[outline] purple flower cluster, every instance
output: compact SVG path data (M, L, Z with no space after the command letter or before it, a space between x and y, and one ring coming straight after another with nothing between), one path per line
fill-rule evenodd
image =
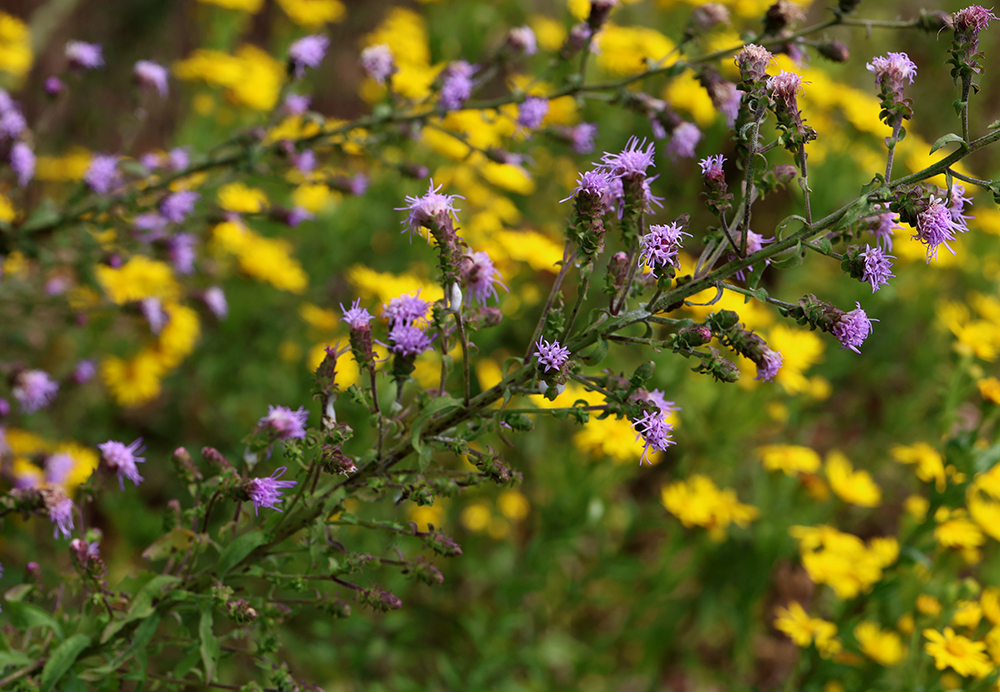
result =
M746 83L752 83L762 81L766 76L767 67L773 60L773 54L765 48L756 44L748 44L737 54L735 61L740 70L742 80Z
M54 382L46 372L38 369L21 371L15 378L12 390L13 396L18 402L22 411L26 413L32 413L49 405L54 399L59 388L58 383Z
M893 256L885 254L881 247L877 246L873 248L866 244L865 252L859 255L864 258L864 270L862 280L871 284L873 293L880 287L888 284L888 279L896 276L891 273Z
M537 51L537 41L534 31L528 26L521 26L510 30L508 34L507 41L509 46L527 56L534 55Z
M228 314L228 304L223 289L217 286L213 286L205 290L201 297L203 301L210 311L219 319L224 319Z
M646 169L654 164L654 145L651 141L647 146L645 138L641 141L633 135L628 141L625 149L616 154L604 153L599 169L609 174L615 178L625 178L646 179Z
M679 267L678 254L682 246L682 236L691 236L691 234L684 232L680 224L674 222L668 225L654 224L649 226L647 233L640 238L640 251L639 260L640 264L644 263L652 269L669 266Z
M771 381L776 377L783 363L783 357L779 351L775 351L765 346L762 356L756 363L757 373L755 379L759 381Z
M316 69L325 56L329 43L329 38L322 35L310 35L294 41L289 48L288 57L290 66L296 78L304 77L306 67Z
M389 349L398 356L414 358L430 348L433 340L422 329L411 324L401 323L395 323L389 332Z
M948 244L950 241L954 241L956 232L963 232L967 229L964 222L956 221L951 209L936 197L931 197L927 207L917 215L916 232L912 237L927 246L926 262L936 258L938 247L943 244L954 256L955 252Z
M675 161L680 158L693 158L695 155L695 147L702 138L702 134L698 127L692 123L687 122L683 122L673 129L670 140L666 146L666 152L671 159Z
M72 67L91 70L104 66L101 45L79 41L68 41L65 47L65 55Z
M486 251L468 252L463 256L460 268L462 280L469 292L469 299L473 297L481 305L485 305L490 295L495 299L499 299L496 287L496 283L508 290L494 264Z
M662 452L675 443L671 436L673 426L663 418L662 412L644 411L643 416L632 422L632 427L637 431L636 440L642 439L644 443L643 451L640 460L640 465L648 460L651 465L653 463L647 458L650 447Z
M148 88L156 89L161 97L166 97L169 89L168 82L169 72L165 67L155 62L144 60L140 60L135 63L134 68L134 75L141 86Z
M352 303L351 308L345 310L342 303L340 306L343 313L343 321L348 324L350 330L357 330L367 328L373 318L366 308L360 308L360 297Z
M892 250L894 232L903 228L898 222L899 218L898 214L890 211L868 219L868 221L872 226L871 231L875 237L876 243L886 251Z
M74 511L75 507L73 501L61 493L58 493L59 497L53 500L48 509L50 519L55 526L53 534L54 540L58 538L61 531L63 539L69 539L74 528Z
M361 53L361 63L368 76L380 84L384 84L396 70L392 50L387 44L380 44L363 49Z
M34 175L36 159L32 150L28 144L17 138L23 135L27 125L24 117L17 104L13 101L5 90L0 89L0 144L9 139L14 141L9 150L9 161L12 169L17 176L19 185L24 188Z
M596 136L598 128L596 124L592 123L582 122L570 129L569 134L573 149L577 153L582 155L592 152L595 147L594 137Z
M144 457L138 456L145 449L142 445L142 438L138 438L127 446L120 442L110 440L97 446L101 452L103 460L107 468L116 473L120 482L120 487L123 492L125 479L131 480L136 487L144 478L139 475L136 464L147 461Z
M549 110L549 100L539 97L527 97L520 105L517 120L518 126L525 129L535 129L539 127L547 114Z
M258 421L258 429L270 431L277 439L304 439L306 435L306 424L310 413L300 406L298 410L293 411L289 407L268 405L268 414Z
M200 194L193 191L185 190L172 193L164 197L160 204L159 210L161 215L167 220L174 223L182 223L186 217L193 212L195 203L200 199Z
M431 179L427 194L420 197L406 195L405 200L409 206L395 209L398 210L406 210L410 212L405 223L407 227L403 232L410 231L412 240L412 234L424 226L428 226L432 224L441 225L449 221L449 217L453 217L458 222L458 218L454 204L454 199L465 199L456 195L444 195L439 193L442 187L440 185L435 188Z
M47 457L45 461L45 480L47 484L56 485L63 485L75 466L75 461L73 457L66 453L56 453Z
M84 180L93 191L101 195L107 194L117 182L118 176L118 156L97 154L92 158L84 175Z
M446 71L440 93L440 105L445 110L456 110L461 108L471 95L473 86L472 77L479 68L464 61L456 61L450 65Z
M861 307L860 303L856 303L856 309L841 315L839 321L832 327L832 332L844 349L849 349L860 354L858 349L873 330L871 322L876 320L871 320Z
M721 154L717 154L703 159L699 163L703 175L706 179L719 180L724 179L723 165L727 159Z
M388 305L384 305L381 317L386 319L390 329L398 324L411 324L424 318L430 306L428 302L419 298L420 289L413 296L406 294L391 299Z
M554 339L548 344L544 338L540 338L536 345L537 359L538 366L544 366L546 373L552 370L560 370L566 362L570 355L570 351L566 348L560 345L558 341Z
M259 516L259 508L263 507L281 512L276 505L282 501L282 496L285 489L296 486L298 481L278 480L288 468L280 467L273 472L269 477L254 478L247 482L246 490L255 508L255 516Z

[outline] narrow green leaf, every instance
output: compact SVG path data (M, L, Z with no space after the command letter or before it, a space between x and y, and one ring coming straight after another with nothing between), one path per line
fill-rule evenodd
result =
M51 653L42 670L40 682L40 692L49 692L54 689L55 685L72 666L81 652L90 645L91 641L89 636L82 634L77 634L70 637L58 645Z
M145 583L135 595L125 616L109 623L102 632L101 643L105 643L126 625L139 619L144 619L152 615L155 611L154 600L160 598L164 589L177 582L179 578L169 575L156 575Z
M177 527L162 536L155 541L142 553L142 557L152 561L166 559L188 549L196 537L195 533L185 528Z
M22 652L16 651L8 651L6 652L0 652L0 672L7 666L23 666L31 663L34 659Z
M200 651L205 673L205 682L210 683L214 678L214 674L220 651L219 643L213 632L213 620L212 603L204 602L201 607L201 611L199 625Z
M936 140L932 146L929 153L933 153L944 146L950 143L957 143L964 147L965 143L964 139L959 135L955 133L947 133Z
M420 438L424 427L432 416L440 412L460 407L463 403L449 396L442 396L431 400L414 422L411 431L411 443L420 457L424 454L422 442Z
M30 603L15 601L7 604L4 609L14 627L23 630L39 627L47 627L52 629L58 639L62 641L64 637L61 625L49 613Z
M267 534L262 531L253 531L241 535L227 545L222 551L219 558L217 569L217 576L221 578L259 546L267 542Z

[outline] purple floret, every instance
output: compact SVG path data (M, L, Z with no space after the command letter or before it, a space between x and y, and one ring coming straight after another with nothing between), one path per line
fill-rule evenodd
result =
M161 201L160 208L161 215L169 221L176 223L181 223L193 211L195 202L200 198L200 194L193 191L179 191L168 195Z
M548 344L544 338L540 338L536 345L537 362L539 366L544 366L546 373L552 370L559 370L566 362L570 355L570 351L566 348L560 345L558 341L554 339Z
M255 516L259 516L259 508L263 507L281 512L276 505L282 501L282 496L285 489L291 488L297 485L297 481L284 481L278 480L288 468L280 467L273 472L270 477L262 477L251 479L247 484L246 489L255 509Z
M388 305L384 305L381 317L387 320L390 329L398 324L412 325L416 320L424 318L429 307L429 303L419 298L420 289L413 296L406 294L391 299Z
M469 290L468 300L474 298L481 305L485 305L490 295L495 299L499 299L496 287L496 283L508 290L487 252L480 251L468 253L463 257L461 265L461 275L464 283Z
M891 259L896 258L886 254L879 245L874 248L866 244L866 250L859 255L864 258L864 270L862 280L871 284L873 293L881 286L888 284L888 278L894 278L895 275L891 273L892 265Z
M432 339L421 329L410 324L396 323L389 332L390 349L394 354L405 357L416 357L431 347Z
M168 255L172 264L178 273L185 274L189 274L193 272L196 255L195 250L197 239L194 235L187 233L177 233L167 241L167 249Z
M586 154L592 152L595 147L594 139L598 130L597 124L584 122L573 127L570 131L570 135L572 142L572 147L577 154Z
M527 129L535 129L539 127L547 114L549 110L549 102L546 98L536 97L528 97L520 104L517 120L517 124L521 127Z
M963 232L967 229L963 223L956 222L950 209L937 198L932 197L926 209L917 216L916 232L912 237L927 246L926 262L929 262L936 257L938 247L943 244L954 256L955 252L948 243L955 240L956 232Z
M136 487L145 479L139 475L136 464L146 462L145 458L137 455L144 451L141 436L127 446L120 442L110 440L97 446L101 452L103 460L108 469L116 473L120 482L120 487L123 492L125 479L131 480Z
M679 266L678 255L682 245L682 236L690 236L691 234L684 232L679 224L675 222L668 225L653 224L649 226L648 232L640 238L640 250L639 261L654 270L658 267Z
M860 303L856 303L856 309L842 315L839 321L834 325L832 332L844 349L849 349L860 354L858 349L872 332L872 321L861 307Z
M36 157L28 144L18 141L11 147L10 156L10 164L18 179L18 183L21 187L25 187L34 176L36 163Z
M49 405L54 399L59 388L58 383L54 382L46 372L41 370L24 370L15 377L12 393L14 397L19 403L23 413L32 413Z
M673 426L664 419L661 412L656 413L645 410L642 417L630 423L637 432L636 440L643 439L644 446L639 465L646 461L652 464L647 455L650 447L660 451L665 451L671 445L675 444L671 437Z
M300 78L304 75L306 67L316 69L322 61L329 45L329 38L322 35L310 35L297 40L289 47L288 56L296 78Z
M673 160L680 158L693 158L695 155L695 147L702 138L702 134L698 127L692 123L683 122L674 129L671 135L671 138L666 147L666 151L669 157Z
M721 154L718 154L702 159L699 163L704 177L710 179L724 179L723 165L727 159Z
M392 51L386 43L365 48L361 53L361 60L363 68L368 75L370 77L380 84L384 84L392 75L396 70Z
M53 505L49 509L49 515L50 519L55 526L53 534L53 539L58 539L61 532L63 539L69 539L74 528L74 504L72 500L64 496Z
M102 195L108 193L116 182L118 175L117 167L118 163L118 157L113 155L104 155L98 154L92 158L84 175L84 180L94 192Z
M86 69L95 69L104 66L101 45L79 41L68 41L65 47L65 54L71 65L75 67Z
M351 304L350 309L345 309L341 302L340 307L343 313L343 320L353 330L363 329L368 327L373 317L366 308L360 308L360 297Z
M471 78L479 68L464 61L456 61L450 65L446 71L440 94L440 103L442 108L446 110L456 110L461 108L464 103L471 95L473 84Z
M410 211L409 215L404 223L408 226L403 232L410 231L412 240L412 232L418 231L421 227L433 224L442 225L447 221L449 216L458 221L454 199L465 199L456 195L444 195L439 193L443 186L439 185L435 189L432 178L427 193L420 197L406 195L405 200L408 206L395 209Z
M161 97L165 98L168 94L168 80L169 72L165 67L157 63L146 60L140 60L135 63L134 68L134 73L139 83L146 88L155 88Z
M783 357L779 351L774 351L766 346L760 360L756 363L757 371L755 379L761 381L771 381L778 373L783 363Z
M302 407L294 411L288 407L268 405L268 414L259 420L258 427L263 430L268 430L274 433L277 439L304 439L306 435L306 423L310 414Z
M602 168L613 176L618 177L631 177L644 178L646 174L646 169L654 164L654 145L651 141L647 146L646 139L640 140L633 135L628 141L625 149L617 154L605 152L602 158Z

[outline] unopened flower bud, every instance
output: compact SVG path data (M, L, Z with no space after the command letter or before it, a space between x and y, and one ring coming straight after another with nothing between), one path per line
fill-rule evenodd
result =
M850 56L850 49L846 44L838 40L821 43L818 47L818 51L822 56L831 61L840 63L847 62Z
M201 453L206 460L218 466L225 471L233 468L232 465L220 451L210 446L206 446L202 448Z
M764 35L777 35L790 24L802 20L805 15L801 8L788 0L777 0L767 11L764 20Z

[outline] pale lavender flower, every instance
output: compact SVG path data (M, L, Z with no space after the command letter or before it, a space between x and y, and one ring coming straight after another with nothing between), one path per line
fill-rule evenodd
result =
M520 105L517 120L518 125L526 129L535 129L539 127L547 114L549 110L549 103L546 98L536 97L527 97Z
M471 95L473 86L472 77L479 68L464 61L455 61L446 70L440 94L440 105L445 110L453 110L460 109L464 103Z
M733 127L738 114L743 95L743 92L738 89L735 84L727 80L717 80L708 91L714 107L723 115L728 127Z
M656 405L662 415L666 416L667 414L679 411L682 408L673 401L666 400L664 392L658 389L648 390L643 399Z
M522 26L510 30L507 38L507 42L511 47L527 56L534 55L537 51L537 43L534 31L528 26Z
M302 174L307 175L313 171L317 164L317 158L315 152L308 149L300 153L292 156L292 161L295 168Z
M91 188L95 192L102 195L108 193L114 185L118 176L117 166L118 162L118 156L97 154L91 158L89 165L84 175L84 180Z
M309 35L295 41L289 48L288 57L296 78L304 77L305 67L317 68L322 61L329 45L329 38L322 35Z
M258 421L259 429L272 431L277 439L304 439L306 435L306 424L310 413L300 406L298 410L293 411L289 407L268 405L268 414Z
M284 481L278 480L288 468L280 467L273 472L269 477L254 478L247 482L246 490L255 508L255 516L259 516L259 508L263 507L281 512L276 505L282 501L282 496L285 489L291 488L297 485L297 481Z
M536 348L537 362L539 366L544 366L546 373L552 370L560 370L570 356L570 351L564 347L554 338L549 344L543 337L537 341Z
M431 347L433 339L429 338L423 330L410 324L396 322L389 332L389 348L394 354L405 357L416 357Z
M9 157L11 168L17 176L19 185L24 188L34 176L36 163L36 158L29 145L22 141L18 141L12 145Z
M668 225L653 224L649 226L647 233L640 238L640 249L639 260L640 264L645 264L654 270L659 267L679 267L678 254L682 246L682 236L691 236L691 234L684 232L678 223L674 222Z
M650 411L644 411L642 417L630 423L637 433L636 440L642 439L644 443L643 451L640 460L640 465L647 460L651 464L653 463L647 458L650 447L661 452L666 450L669 446L675 444L671 437L673 426L663 418L662 414L654 413Z
M992 12L979 5L972 5L953 14L952 19L957 39L965 38L968 42L968 53L973 54L977 53L979 48L979 33L989 25L990 21L998 18Z
M905 79L912 85L917 71L916 66L905 53L890 52L884 57L875 57L866 67L875 77L876 85L880 87L884 98L889 97L896 103L902 102Z
M366 308L360 308L360 298L357 298L351 305L350 309L345 309L342 303L340 305L343 315L343 321L348 324L349 328L353 330L363 329L368 327L373 317Z
M361 53L361 63L368 76L380 84L384 84L396 71L392 50L386 43L365 48Z
M597 124L584 122L573 127L570 131L570 137L572 141L572 147L577 154L586 154L592 152L595 147L594 138L598 130Z
M142 238L145 242L152 242L163 237L165 229L168 224L168 220L156 212L150 212L137 215L133 220L133 228L143 233Z
M148 152L140 156L139 161L140 164L149 171L156 171L161 165L161 156L156 153Z
M50 519L55 526L53 534L54 540L58 538L61 531L63 539L69 539L74 528L74 511L75 507L73 501L60 493L61 499L54 500L52 504L48 509Z
M893 256L885 254L881 247L877 246L873 248L866 243L866 250L858 256L864 257L864 270L862 280L871 284L873 293L881 286L888 284L888 279L896 276L891 273Z
M481 305L485 305L490 295L495 299L499 299L495 284L502 286L505 290L509 290L503 282L500 274L495 268L491 259L486 251L468 252L463 256L460 267L462 280L471 293L467 296L471 301L472 296Z
M861 307L860 303L856 303L856 309L842 315L839 320L832 328L832 332L844 349L849 349L860 354L858 347L862 345L864 341L873 331L871 322L876 320L871 320Z
M633 135L628 141L625 149L618 154L603 153L601 168L615 177L620 178L624 177L641 179L646 177L646 169L654 163L654 145L651 141L647 146L645 138L641 141Z
M134 68L134 73L140 85L147 88L152 88L156 89L160 96L165 98L168 94L168 70L163 66L157 63L146 60L140 60L135 63Z
M191 274L194 270L194 262L196 257L195 246L197 242L197 238L192 234L180 232L171 237L167 242L167 253L172 264L177 272L183 274Z
M927 246L926 260L928 264L932 259L936 258L938 246L943 244L954 256L955 251L948 245L949 241L954 241L956 232L963 232L967 229L964 224L956 222L949 208L943 204L941 200L932 196L926 209L917 215L916 233L912 237Z
M381 317L387 320L390 329L397 324L411 325L416 321L424 318L430 306L429 303L419 298L420 289L413 296L406 294L391 299L388 305L384 305Z
M611 182L610 175L599 169L580 174L577 181L579 185L572 190L568 197L559 202L563 202L573 199L582 194L594 199L603 199L607 196Z
M699 162L703 176L708 179L717 180L724 179L723 165L727 159L721 154L706 157Z
M201 297L205 304L217 319L224 319L228 314L228 304L223 289L217 286L213 286L205 290Z
M302 207L293 207L287 214L285 217L285 221L289 227L295 227L304 221L315 219L315 214Z
M146 462L145 458L137 455L144 451L141 436L127 446L120 442L110 440L97 446L101 452L103 460L108 469L117 473L121 490L124 491L124 483L125 479L131 480L136 487L144 478L139 475L136 464Z
M193 191L184 190L169 194L163 198L160 204L160 214L169 221L176 223L181 223L194 210L194 206L197 200L200 199L200 194Z
M24 117L18 108L12 104L11 107L5 110L0 110L0 140L6 138L15 139L23 132L27 125Z
M14 107L14 102L9 93L4 89L0 87L0 114Z
M52 296L61 295L67 291L72 284L70 278L62 275L58 275L50 278L46 281L44 288L46 295Z
M72 378L75 383L80 385L84 384L92 379L96 373L96 369L93 361L89 359L81 359L76 365Z
M292 94L288 94L285 99L283 107L286 112L292 115L302 115L307 111L311 102L311 97L306 95Z
M59 388L58 384L52 380L44 370L24 370L15 377L12 393L24 413L32 413L49 405L54 399Z
M79 41L68 41L65 47L65 54L71 65L72 66L84 69L95 69L104 66L104 60L102 54L101 45Z
M948 194L948 207L954 221L963 225L967 225L967 221L974 218L964 214L965 207L973 203L972 198L964 197L965 189L963 185L956 183L952 185L950 193L942 190L943 194Z
M782 70L778 75L770 77L767 81L767 88L771 91L774 98L781 99L787 102L796 100L796 95L802 91L802 81L801 76L795 73Z
M898 223L899 219L898 214L890 211L868 219L869 223L873 224L871 231L875 237L876 243L886 251L891 251L893 244L893 237L896 230L901 230L902 226Z
M63 90L63 82L57 76L50 76L45 81L43 87L46 93L51 97L57 96Z
M405 200L409 206L395 209L410 211L407 221L402 222L408 226L403 232L410 231L411 243L413 233L422 227L434 224L441 225L447 222L449 215L458 221L454 199L465 199L456 195L444 195L439 193L443 186L439 185L435 188L431 178L428 192L420 197L406 195Z
M364 195L368 188L369 182L368 176L362 173L360 173L352 177L349 186L351 195L358 196Z
M736 55L735 62L740 69L742 81L751 83L762 81L766 76L767 67L773 60L773 54L765 48L756 44L748 44Z
M695 155L695 147L702 138L702 134L698 127L692 123L687 122L683 122L671 132L671 138L666 147L666 151L669 157L673 160L680 158L693 158Z
M779 351L774 351L765 346L760 360L756 362L757 373L755 379L759 381L771 381L778 373L783 363L783 357Z
M156 298L151 297L140 300L140 308L150 327L150 331L154 334L159 334L163 327L167 321L167 316L163 308L160 300Z
M73 457L66 453L59 452L48 456L45 461L45 480L47 484L54 485L63 485L74 468L76 463Z
M190 164L190 158L186 149L182 147L175 147L170 150L167 156L171 169L176 172L186 170Z

